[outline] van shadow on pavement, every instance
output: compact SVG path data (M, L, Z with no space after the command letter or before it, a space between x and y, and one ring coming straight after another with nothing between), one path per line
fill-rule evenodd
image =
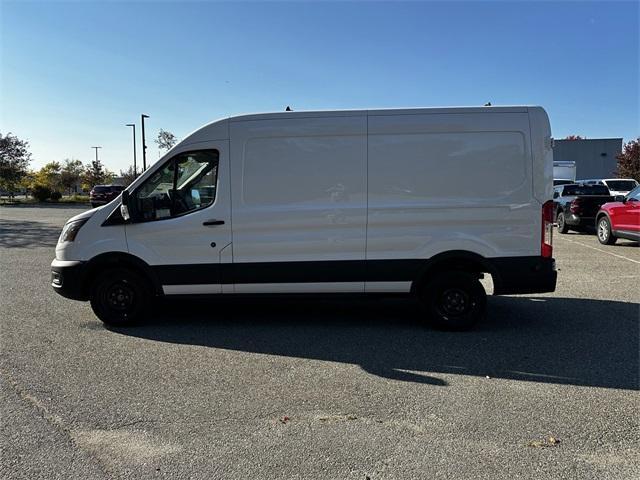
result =
M234 299L211 301L184 299L162 302L162 313L156 313L153 320L136 327L112 330L124 335L171 343L195 345L240 351L357 364L369 373L390 379L443 386L448 384L437 374L458 374L549 383L624 389L639 389L639 305L630 303L575 298L524 297L489 297L488 318L474 330L467 332L451 332L437 331L423 324L416 304L412 300L354 298L334 300L302 299Z

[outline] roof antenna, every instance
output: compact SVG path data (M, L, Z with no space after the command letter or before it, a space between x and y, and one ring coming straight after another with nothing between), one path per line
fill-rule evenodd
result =
M287 106L285 110L286 112L290 112L293 111L290 106Z
M492 106L491 102L488 102L483 105L485 106Z

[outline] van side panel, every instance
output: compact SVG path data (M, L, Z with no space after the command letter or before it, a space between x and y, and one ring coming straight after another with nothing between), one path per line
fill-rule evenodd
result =
M529 119L526 113L500 113L368 115L368 181L369 185L367 259L427 259L445 251L460 250L473 252L485 257L540 255L540 229L534 226L540 223L540 207L533 197Z
M233 252L234 272L244 271L241 264L269 262L275 267L274 274L292 262L319 261L360 261L357 268L364 269L366 229L366 115L321 118L245 121L231 122ZM242 283L236 283L235 292L243 292L243 284L251 284L251 278L244 278ZM349 285L350 291L364 291L364 280L355 285ZM260 283L268 283L269 278L263 276Z

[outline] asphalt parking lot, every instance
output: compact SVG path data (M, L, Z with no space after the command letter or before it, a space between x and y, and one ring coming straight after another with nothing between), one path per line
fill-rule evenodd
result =
M560 271L557 291L552 294L489 298L489 319L472 332L456 333L436 331L422 324L413 303L391 299L276 302L174 302L161 304L152 322L131 329L108 330L94 317L88 304L61 298L50 289L50 264L56 239L65 220L81 210L68 207L0 207L0 248L2 423L1 479L186 478L211 479L348 478L359 479L415 478L504 479L523 478L628 479L640 476L639 385L639 313L640 247L624 240L611 247L600 245L594 235L555 235L555 255Z

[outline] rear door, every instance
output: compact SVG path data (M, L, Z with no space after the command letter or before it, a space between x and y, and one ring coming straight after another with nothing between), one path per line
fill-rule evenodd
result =
M178 147L175 154L166 161L131 194L135 221L126 225L126 234L129 252L151 265L160 280L165 294L186 294L221 293L220 258L222 251L231 241L228 140L210 142L200 142L196 145Z
M532 196L532 156L529 138L530 125L527 112L499 113L450 113L392 114L384 112L369 113L368 128L368 189L367 260L373 264L378 260L428 259L443 251L456 250L470 251L486 257L540 254L541 206ZM551 160L547 176L540 170L539 176L545 180L544 190L545 200L551 197ZM399 278L396 286L398 291L408 291L410 278Z

